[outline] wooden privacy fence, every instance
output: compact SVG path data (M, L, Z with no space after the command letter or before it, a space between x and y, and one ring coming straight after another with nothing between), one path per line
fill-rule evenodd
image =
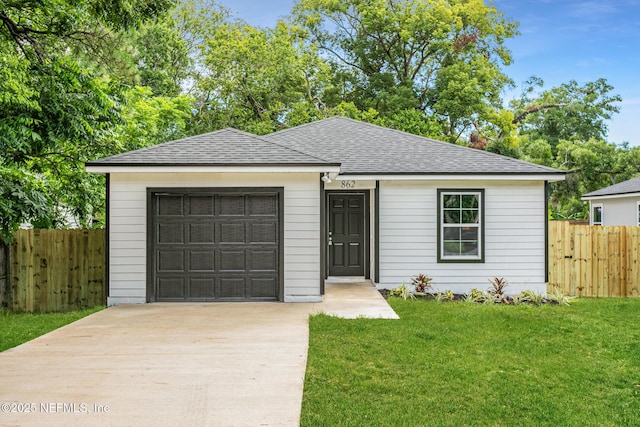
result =
M549 290L556 286L566 294L574 296L603 297L640 297L640 226L592 226L571 224L567 221L551 221L549 225Z
M18 230L10 249L10 271L9 307L14 310L32 312L65 311L87 307L92 307L105 304L105 231L100 229L40 230Z

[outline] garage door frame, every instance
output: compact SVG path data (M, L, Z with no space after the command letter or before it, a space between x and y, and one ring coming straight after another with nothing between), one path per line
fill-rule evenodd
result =
M243 193L247 194L256 193L276 193L278 200L278 258L277 301L284 301L284 187L163 187L159 188L147 188L147 226L146 230L147 238L147 293L147 303L156 302L155 269L156 258L155 253L155 220L153 199L155 194L160 193L166 193L187 195L191 193L210 193L214 194L235 193Z

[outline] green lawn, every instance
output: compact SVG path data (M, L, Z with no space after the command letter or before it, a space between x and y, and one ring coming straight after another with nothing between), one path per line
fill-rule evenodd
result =
M97 307L91 309L62 313L45 313L41 314L21 313L14 313L4 310L0 310L0 351L14 347L60 327L103 309L105 307Z
M403 426L466 425L537 426L640 425L640 299L579 299L570 306L492 306L463 303L437 303L433 301L406 301L392 297L389 302L401 317L400 321L364 319L346 320L320 315L310 318L310 345L302 411L302 426Z

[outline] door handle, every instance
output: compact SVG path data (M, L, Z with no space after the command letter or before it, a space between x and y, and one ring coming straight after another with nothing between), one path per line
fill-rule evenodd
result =
M332 238L333 237L329 236L328 243L329 246L333 245L332 244Z

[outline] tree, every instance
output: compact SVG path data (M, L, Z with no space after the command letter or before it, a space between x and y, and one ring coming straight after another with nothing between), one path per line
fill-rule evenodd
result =
M585 218L588 214L587 205L579 199L583 194L624 181L633 177L640 173L640 148L636 147L632 148L626 144L618 145L593 138L589 140L561 140L556 147L557 153L552 166L569 171L566 180L553 185L551 195L551 202L553 210L558 218L577 217ZM548 143L545 152L550 152L552 147ZM538 140L537 144L542 148L542 143Z
M472 131L474 122L479 125L491 119L490 112L500 107L500 92L510 81L500 70L500 66L511 62L510 54L503 44L505 39L515 35L517 24L504 18L493 6L487 6L482 0L460 1L417 0L411 1L376 0L372 1L348 0L339 2L331 0L299 0L294 9L295 19L311 32L312 42L328 55L336 66L344 70L344 86L350 89L345 95L345 101L352 101L361 109L374 108L384 116L390 116L403 110L414 109L422 112L425 120L432 115L440 122L442 135L454 142Z
M619 112L620 108L618 104L621 100L620 96L612 93L613 87L603 78L580 85L576 81L572 80L557 87L537 93L537 88L543 88L543 80L532 76L526 83L525 90L520 98L512 101L510 106L514 114L513 123L520 127L520 135L528 135L533 139L541 138L547 141L555 152L556 147L561 140L579 139L585 141L590 139L605 140L608 132L606 121L612 118L612 115Z
M223 24L217 27L204 47L204 64L206 68L206 77L200 81L199 90L206 95L201 110L204 119L215 119L213 123L208 121L206 127L215 128L230 126L260 134L272 132L281 128L286 123L288 114L295 111L294 116L300 115L306 106L319 111L326 107L323 101L323 93L331 84L329 67L318 55L313 47L305 43L305 33L298 28L281 21L272 29L260 29L241 22Z
M66 185L63 177L73 175L83 170L83 160L111 152L107 143L113 125L121 121L120 87L93 72L97 65L112 54L114 33L137 27L145 21L157 17L171 4L171 0L90 0L81 2L69 0L4 1L0 13L0 168L8 186L3 191L3 217L8 222L1 224L4 237L26 219L50 225L60 219L56 214L65 215L60 211L69 208L85 216L92 214L84 207L83 191L74 192ZM84 181L76 183L76 189L84 185ZM60 200L69 204L61 208Z

